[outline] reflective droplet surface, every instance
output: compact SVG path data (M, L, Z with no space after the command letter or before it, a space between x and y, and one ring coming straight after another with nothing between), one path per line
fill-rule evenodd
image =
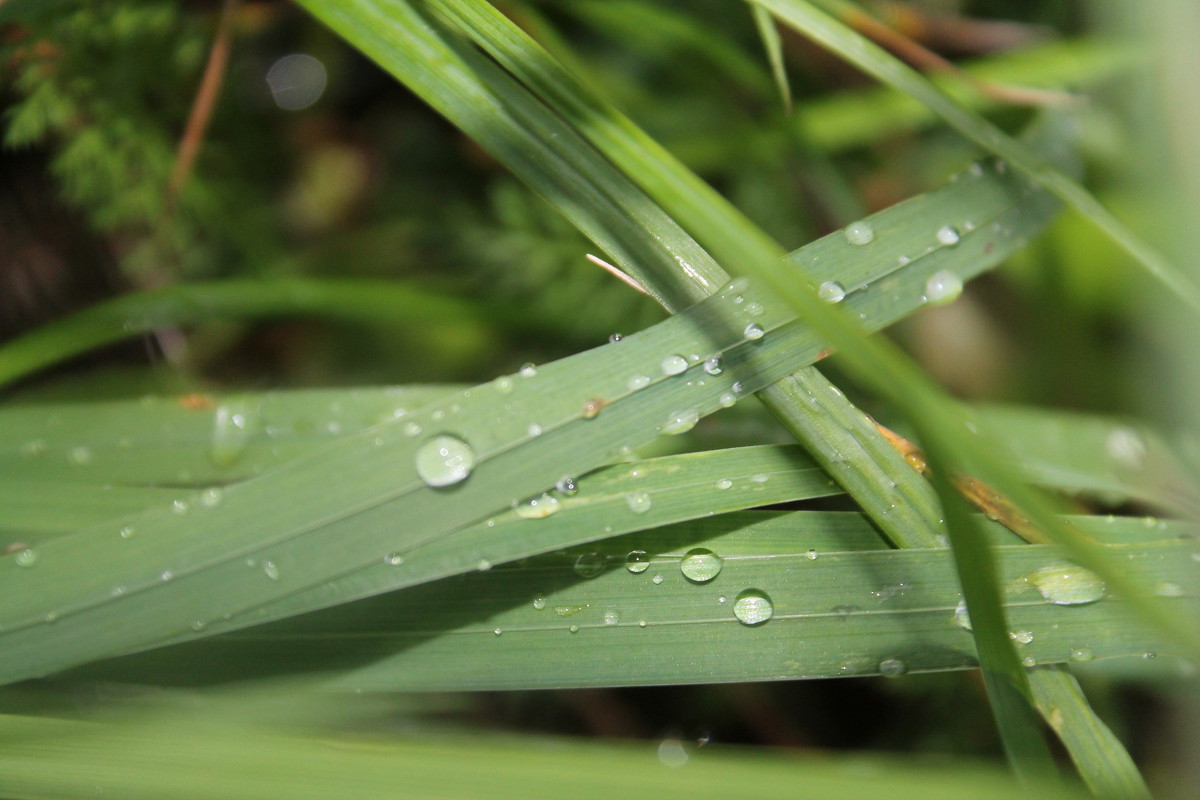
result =
M821 300L831 304L840 302L845 298L846 292L843 286L839 283L835 281L824 281L818 288L818 295Z
M387 554L384 558L384 562L391 566L401 566L404 562L404 557L398 552L394 552Z
M680 569L683 575L690 581L697 583L704 583L712 580L720 573L723 563L722 559L713 551L703 548L695 548L686 553L680 563Z
M643 491L629 493L625 495L626 504L632 512L639 514L648 512L652 506L652 500L649 494Z
M627 569L630 573L639 574L646 571L650 565L650 560L646 551L640 550L633 550L628 553L625 563Z
M449 486L460 482L467 478L475 464L475 455L469 444L456 436L444 434L432 438L420 446L415 457L415 464L418 475L426 485L436 488Z
M574 566L574 571L581 577L590 579L598 576L606 570L607 566L607 559L605 555L597 552L593 552L580 555L576 560Z
M843 234L847 242L852 245L859 246L867 245L875 240L875 232L871 224L866 221L857 221L849 224L843 230Z
M572 476L567 475L562 477L556 482L555 487L559 492L565 495L574 495L578 493L578 487L575 480Z
M661 369L664 375L672 376L680 374L686 371L688 367L688 360L679 354L673 354L664 358L661 362Z
M1147 451L1147 446L1142 436L1135 430L1125 427L1113 430L1107 437L1105 443L1105 449L1110 459L1117 465L1133 470L1138 470L1142 468Z
M22 567L30 567L37 563L39 557L36 551L30 548L26 548L16 552L13 558L16 565Z
M925 285L925 295L929 305L941 305L951 303L961 295L963 288L962 278L950 270L940 270L928 278Z
M732 488L734 482L730 479L726 478L724 479L719 479L715 484L716 488L720 490L726 490Z
M518 504L514 510L517 516L523 519L541 519L549 516L557 512L561 506L559 498L544 492L539 496L532 497Z
M958 244L960 240L959 232L952 226L944 226L936 232L936 238L939 243L946 246L952 246Z
M773 605L768 595L763 591L756 589L747 589L740 593L735 600L733 606L733 612L738 621L747 626L755 626L767 622L773 615Z
M1010 638L1019 644L1026 645L1032 643L1034 640L1034 636L1033 632L1025 630L1020 631L1013 631L1009 633Z
M1073 649L1069 656L1070 660L1076 662L1086 662L1094 660L1095 655L1091 648L1085 647Z
M615 609L606 609L602 615L603 624L607 626L614 626L620 623L621 616L619 611Z
M972 626L968 610L965 599L960 601L956 607L953 615L954 623L959 627L968 631L972 631Z
M722 369L719 356L714 356L704 361L704 369L707 374L715 376L721 374Z
M671 413L661 428L661 433L668 435L676 435L684 433L690 430L696 425L700 418L699 410L693 408L688 408Z
M651 378L644 375L633 375L627 381L627 388L631 391L637 391L647 386L651 383Z
M744 337L749 340L759 340L765 335L763 329L755 323L750 323L745 328L743 332Z
M277 565L272 561L268 560L263 562L262 567L264 573L270 580L277 581L280 577L280 571ZM169 580L169 577L164 577L163 580Z
M502 376L493 380L492 384L498 393L507 395L512 393L514 387L514 383L511 377L506 376Z
M1106 586L1103 580L1091 571L1074 564L1063 564L1041 568L1025 576L1025 580L1037 588L1046 600L1059 605L1079 605L1091 603L1101 600L1106 595Z
M608 341L611 343L615 343L619 342L623 340L622 334L618 333L614 333L609 336Z
M82 466L90 463L93 459L93 454L90 448L83 446L78 446L71 449L68 454L68 458L73 465Z
M220 504L223 494L223 490L219 487L213 487L203 491L200 496L200 505L205 508L213 508Z
M663 576L660 574L655 574L652 578L652 582L656 585L660 585L664 580Z
M546 598L542 597L537 597L532 602L533 608L536 610L544 610L546 606Z
M878 667L880 674L886 677L899 677L907 672L907 665L901 660L897 658L888 658L881 661Z

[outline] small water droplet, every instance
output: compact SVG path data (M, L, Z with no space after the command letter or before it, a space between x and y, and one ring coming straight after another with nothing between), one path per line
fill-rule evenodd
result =
M806 557L810 560L816 561L819 555L817 550L813 549L809 549L806 553Z
M559 499L551 494L544 493L539 496L529 498L515 506L514 510L517 516L524 519L541 519L556 513L561 507Z
M39 557L36 551L28 547L17 552L14 556L14 563L20 567L30 567L37 563Z
M743 332L744 337L749 340L759 340L764 336L764 332L761 327L754 323L750 323L745 328Z
M657 751L657 755L660 762L664 766L671 768L678 768L685 765L690 758L681 741L674 738L668 738L659 744Z
M574 624L572 624L568 629L570 633L574 634L578 632L579 630L579 626Z
M41 439L35 439L21 445L21 452L24 456L35 457L44 455L48 450L48 445L46 441Z
M1157 596L1171 598L1183 597L1185 593L1182 587L1176 583L1163 581L1157 584L1154 591Z
M607 567L607 557L603 554L596 552L581 554L576 560L574 566L574 571L581 577L588 579L595 578L604 572Z
M1041 568L1025 576L1025 580L1034 585L1046 600L1059 605L1078 605L1096 602L1106 595L1106 585L1096 574L1082 567L1072 564L1061 564Z
M737 396L729 391L728 393L723 393L719 398L719 403L721 406L726 408L731 407L737 403Z
M695 407L682 410L676 411L669 415L666 421L661 428L661 433L668 435L678 435L690 430L696 425L700 418L699 411Z
M623 340L622 334L618 333L612 333L608 338L609 343L615 343L619 342Z
M661 363L661 369L664 375L671 376L681 374L687 370L688 366L687 359L675 353L664 358Z
M493 631L494 636L501 636L503 632L501 628L497 627Z
M573 495L577 494L579 490L575 480L572 476L565 475L556 482L555 487L559 492L565 495Z
M825 302L833 304L841 302L846 297L846 292L843 286L836 281L824 281L818 288L818 297Z
M476 570L480 572L486 572L491 570L493 565L489 559L485 558L478 559L476 566Z
M950 270L940 270L928 278L925 285L925 295L929 305L941 305L951 303L961 295L963 288L962 278Z
M625 563L627 569L630 573L639 574L646 571L650 565L650 559L646 551L640 550L633 550L628 553Z
M659 585L663 583L664 579L661 574L655 574L652 578L652 584Z
M733 612L738 621L747 626L756 626L767 622L773 615L773 605L768 595L763 591L756 589L748 589L741 592L734 601Z
M493 386L498 393L506 395L511 393L514 388L514 383L511 377L505 376L497 377L493 382Z
M218 406L214 414L209 456L212 463L218 467L228 467L237 462L243 455L253 432L252 422L256 413L256 408L243 398L231 398Z
M960 600L956 607L953 615L954 623L959 627L968 631L972 631L972 626L966 602L965 600Z
M415 422L411 421L405 423L402 429L403 434L410 438L414 438L422 433L422 427Z
M907 672L907 665L901 660L897 658L888 658L881 661L878 666L878 670L882 676L892 678L901 676Z
M271 581L278 581L280 577L280 571L277 565L272 561L268 560L263 562L262 567L264 573Z
M1010 638L1018 643L1018 644L1027 645L1034 641L1034 635L1032 631L1013 631L1009 633Z
M628 493L625 497L626 503L630 510L635 513L640 514L648 512L652 506L652 500L649 493L642 491Z
M764 312L764 308L761 303L755 302L751 302L746 305L744 310L749 316L756 317L760 317Z
M584 403L582 410L582 415L584 419L593 419L598 416L603 409L608 403L601 398L591 398Z
M178 515L186 515L190 510L190 505L185 500L177 499L172 502L171 510Z
M119 531L119 536L123 539L130 539L136 534L136 530L133 526L125 525Z
M726 478L716 481L715 485L718 490L726 490L732 488L733 484L733 480Z
M1023 667L1031 668L1037 666L1037 662L1035 657L1031 655L1027 655L1021 659L1021 663Z
M634 375L629 378L627 382L627 388L631 391L637 391L647 386L651 383L651 378L644 375Z
M545 597L537 597L532 602L533 608L536 610L544 610L547 602Z
M713 356L705 361L703 368L707 374L715 376L721 374L723 370L722 369L719 356Z
M200 496L200 505L205 508L213 508L220 504L223 496L223 490L219 487L212 487L203 491Z
M438 488L453 485L466 479L475 465L475 455L469 444L456 436L444 434L433 437L422 445L416 453L415 462L417 473L427 486Z
M944 226L936 232L936 238L939 243L945 246L953 246L958 244L960 240L959 232L952 226Z
M1146 443L1140 434L1135 430L1125 427L1113 429L1106 439L1105 447L1110 459L1118 465L1133 470L1138 470L1142 468L1147 451Z
M531 363L526 363L520 367L518 373L522 378L529 379L535 377L538 373L535 365Z
M750 477L750 481L757 484L763 484L769 482L770 476L766 474L760 473L754 475Z
M384 558L384 562L391 566L399 566L404 563L404 559L401 553L397 552L388 553Z
M703 548L695 548L686 553L680 563L680 569L683 575L690 581L697 583L704 583L713 580L721 571L723 564L722 559L713 551Z
M614 626L619 624L621 617L620 612L615 609L606 609L602 615L603 624L607 626Z
M207 623L203 620L196 619L191 624L191 629L196 632L203 631L206 627Z
M90 463L93 459L93 454L91 449L85 446L78 446L73 448L69 452L68 457L71 463L78 466L82 466Z
M1094 660L1095 655L1091 648L1085 647L1073 649L1070 654L1069 657L1071 661L1080 662L1086 662Z
M843 234L847 242L852 245L861 246L871 243L875 238L875 232L871 223L864 221L857 221L849 224L843 230Z

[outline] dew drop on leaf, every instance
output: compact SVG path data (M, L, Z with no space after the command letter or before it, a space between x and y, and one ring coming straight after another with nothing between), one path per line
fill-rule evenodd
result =
M426 485L436 488L448 486L461 482L469 475L475 464L475 455L469 444L456 436L444 434L432 438L420 446L415 457L415 464L418 475Z
M711 581L720 573L723 563L722 559L713 551L703 548L696 548L686 553L680 564L681 573L690 581L697 583L703 583Z
M747 589L740 593L734 601L733 612L738 621L747 626L756 626L767 622L773 615L773 605L768 595L763 591L756 589Z
M1059 605L1079 605L1097 602L1106 595L1106 585L1100 577L1085 568L1072 564L1062 564L1040 568L1025 576L1025 580L1037 588L1046 600Z
M871 224L866 221L857 221L849 224L843 230L843 234L847 242L852 245L859 246L867 245L875 240L875 232Z

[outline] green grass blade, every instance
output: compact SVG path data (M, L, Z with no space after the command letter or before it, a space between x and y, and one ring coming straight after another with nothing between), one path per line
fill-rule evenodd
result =
M1089 192L1069 177L1049 164L1030 149L953 100L917 72L837 20L802 0L753 0L801 33L841 56L883 82L910 95L984 150L1002 158L1081 214L1141 264L1144 269L1194 310L1200 310L1200 291L1189 276L1164 258L1118 219Z
M785 66L782 41L774 20L770 13L761 7L752 5L750 9L758 32L763 44L780 97L784 113L792 113L792 97Z

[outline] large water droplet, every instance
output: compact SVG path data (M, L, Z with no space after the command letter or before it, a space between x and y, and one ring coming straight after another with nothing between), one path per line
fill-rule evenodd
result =
M689 580L696 583L703 583L711 581L720 573L723 563L722 559L713 551L703 548L697 548L686 553L680 564L681 573Z
M843 230L843 234L847 242L852 245L859 246L865 245L871 243L875 238L875 232L871 224L866 221L857 221L849 224Z
M661 433L668 435L678 435L692 429L697 423L700 418L699 412L696 408L683 409L685 410L676 411L669 415L667 420L661 428Z
M664 375L672 376L680 374L686 371L688 367L688 360L679 354L672 354L664 358L661 363L661 369Z
M642 491L628 493L625 497L626 503L632 512L640 514L648 512L652 506L652 500L649 493Z
M1021 631L1010 631L1009 636L1011 639L1022 645L1027 645L1033 642L1035 637L1032 631L1023 630Z
M907 665L901 660L897 658L888 658L881 661L878 666L880 674L886 677L892 678L901 676L907 672Z
M944 226L936 232L936 238L939 243L945 246L950 246L957 245L960 240L959 232L952 226Z
M544 492L541 496L532 497L516 505L514 510L517 516L524 519L542 519L555 513L560 509L561 505L557 497Z
M828 303L836 303L840 302L845 298L846 292L843 286L839 283L835 281L824 281L818 288L818 295L820 299Z
M764 330L756 324L750 323L745 328L743 332L744 337L749 340L760 340L765 334Z
M707 374L715 376L721 374L722 369L719 356L713 356L705 361L703 368Z
M628 553L625 563L628 571L634 574L639 574L646 571L650 565L650 559L646 551L640 550L635 550Z
M1025 576L1025 580L1034 585L1047 601L1061 605L1078 605L1096 602L1106 595L1106 586L1103 580L1093 572L1077 565L1069 564L1062 564L1041 568Z
M763 591L756 589L747 589L740 593L735 600L733 608L735 617L743 624L750 626L760 625L768 621L773 616L773 605L768 595Z
M418 474L424 483L431 487L444 487L458 483L467 478L475 464L474 452L468 443L455 436L443 434L432 438L420 446L416 454L415 463Z
M941 305L951 303L961 295L963 288L962 278L950 270L940 270L928 278L925 285L925 295L929 305Z
M607 557L603 554L595 552L581 554L576 560L574 566L574 571L581 577L590 579L598 576L606 570L607 566Z

